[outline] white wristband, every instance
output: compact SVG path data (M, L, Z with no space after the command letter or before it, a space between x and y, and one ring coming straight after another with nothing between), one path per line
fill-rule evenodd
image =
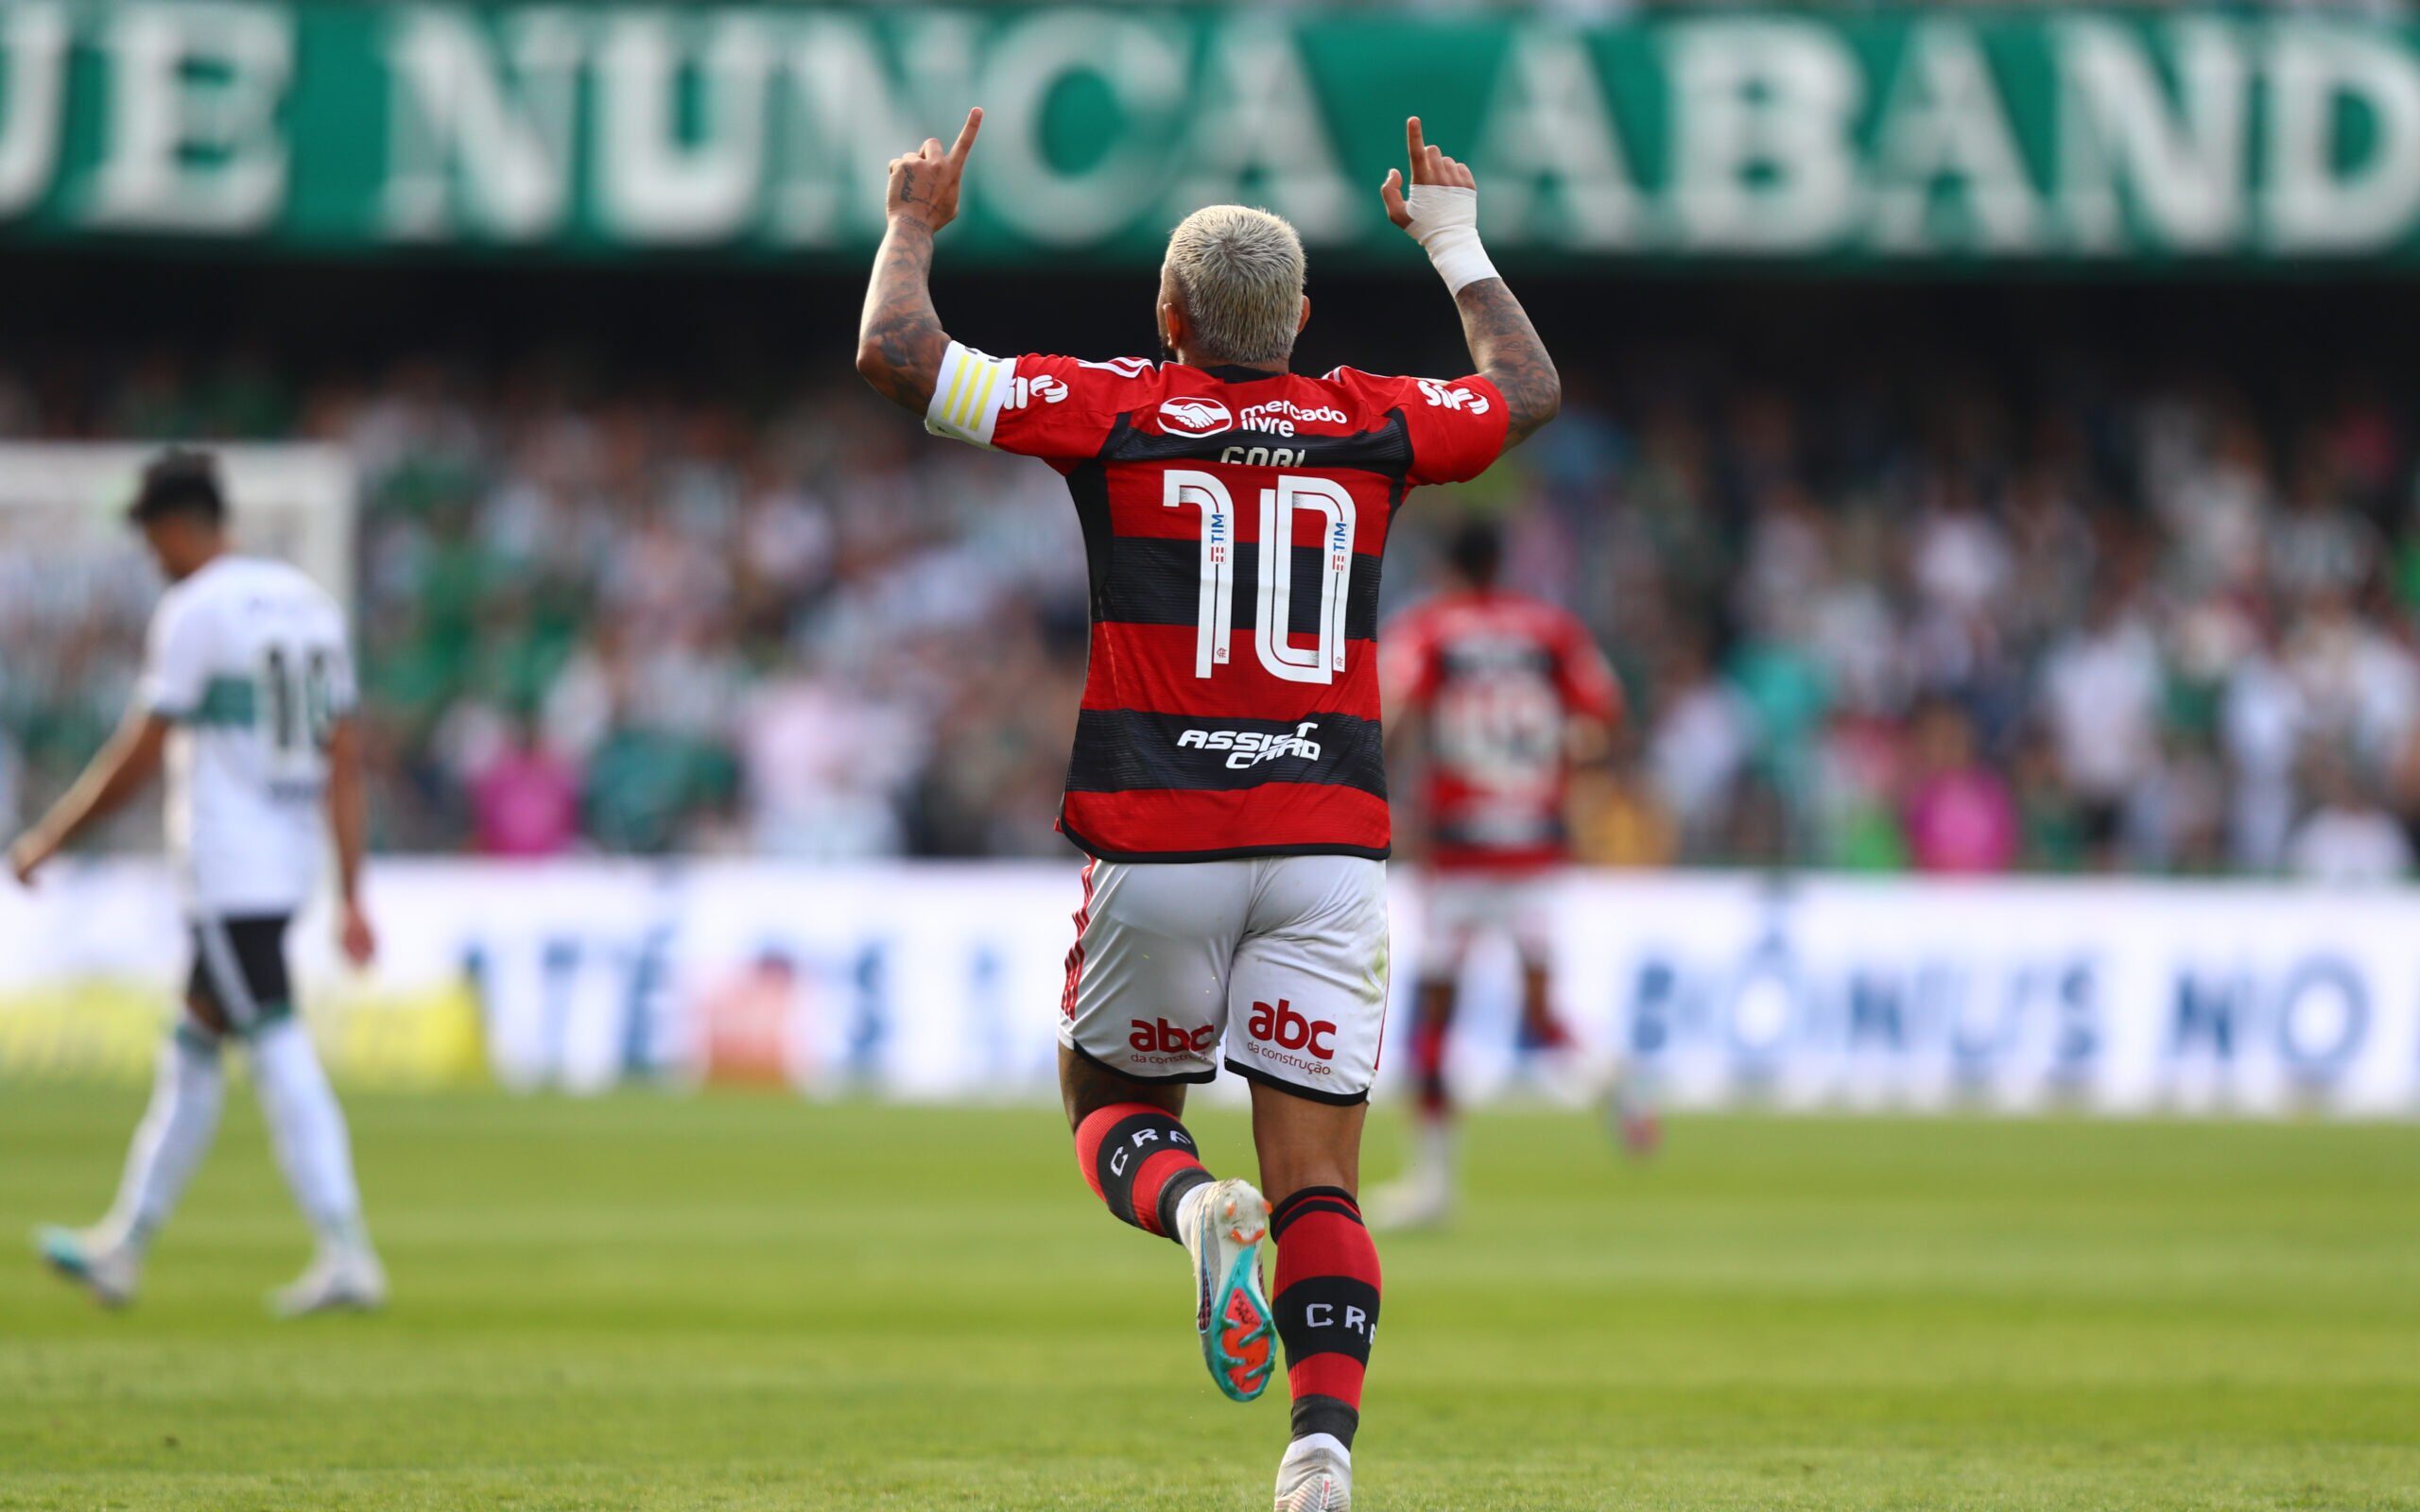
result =
M1473 188L1414 183L1406 198L1411 219L1406 230L1419 241L1452 295L1470 284L1499 277L1482 246L1477 226L1478 194Z

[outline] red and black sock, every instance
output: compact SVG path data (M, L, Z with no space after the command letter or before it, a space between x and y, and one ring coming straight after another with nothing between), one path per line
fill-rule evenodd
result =
M1177 1240L1176 1208L1186 1193L1213 1179L1197 1158L1194 1141L1182 1123L1165 1110L1140 1102L1104 1107L1084 1117L1074 1134L1080 1168L1095 1193L1119 1219L1151 1233Z
M1381 1281L1376 1251L1353 1195L1340 1187L1312 1187L1292 1193L1272 1210L1270 1231L1278 1249L1271 1306L1288 1362L1292 1401L1292 1437L1329 1433L1350 1449L1357 1427L1363 1380L1378 1317Z
M1412 1067L1421 1114L1432 1121L1444 1117L1450 1111L1450 1099L1445 1078L1445 1058L1451 1015L1441 1005L1440 998L1449 1000L1450 987L1441 991L1435 985L1424 985L1418 999L1411 1039Z
M1560 1052L1575 1047L1574 1036L1552 1008L1548 978L1545 967L1534 963L1524 965L1523 1016L1515 1049L1524 1052Z

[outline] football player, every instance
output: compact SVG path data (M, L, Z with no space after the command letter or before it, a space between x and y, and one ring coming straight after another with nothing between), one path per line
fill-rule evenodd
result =
M286 1179L318 1238L317 1257L301 1279L271 1298L281 1316L383 1305L388 1284L362 1221L346 1123L295 1008L284 942L290 923L316 885L332 833L337 858L339 947L357 965L371 960L375 941L359 902L365 831L354 676L343 613L332 598L294 566L233 551L219 473L207 454L172 450L148 466L128 513L171 585L153 614L140 687L121 729L75 784L8 853L15 878L29 885L43 867L96 821L128 802L165 765L167 843L189 926L193 960L182 1017L161 1052L150 1105L133 1139L114 1207L94 1228L43 1228L36 1244L47 1264L112 1307L133 1299L146 1254L216 1134L222 1100L226 1044L243 1046Z
M934 139L890 165L888 222L863 311L857 367L873 387L946 438L1041 459L1067 480L1092 582L1090 665L1059 826L1088 860L1061 1005L1062 1085L1082 1175L1117 1219L1184 1245L1192 1263L1195 1326L1211 1376L1227 1396L1249 1401L1265 1388L1282 1341L1292 1400L1291 1436L1275 1483L1280 1512L1348 1508L1352 1447L1381 1296L1378 1258L1358 1209L1358 1149L1384 1019L1389 970L1384 866L1390 843L1376 659L1378 572L1391 521L1413 486L1471 478L1556 414L1560 380L1530 322L1479 244L1474 176L1407 123L1408 166L1379 186L1387 215L1426 249L1460 315L1474 371L1443 380L1292 370L1294 338L1309 318L1303 247L1290 225L1265 211L1218 204L1192 213L1173 230L1153 303L1159 357L989 356L944 332L928 288L935 235L955 215L979 111L948 148ZM1260 1185L1212 1177L1181 1117L1186 1091L1223 1066L1250 1082ZM1273 1287L1265 1291L1257 1257L1264 1238L1276 1246Z
M1490 935L1509 941L1520 964L1522 1047L1558 1061L1564 1084L1589 1095L1605 1089L1610 1075L1553 1012L1550 969L1554 886L1568 851L1565 812L1573 765L1606 756L1621 708L1620 685L1586 627L1566 610L1501 586L1502 538L1494 523L1474 519L1456 535L1449 551L1453 585L1387 627L1382 674L1392 741L1415 745L1422 762L1425 934L1410 1046L1420 1115L1413 1161L1405 1177L1372 1196L1371 1214L1381 1228L1426 1227L1446 1221L1454 1203L1454 1112L1446 1079L1447 1048L1460 980L1471 946ZM1640 1153L1654 1143L1655 1119L1628 1089L1618 1104L1626 1144Z

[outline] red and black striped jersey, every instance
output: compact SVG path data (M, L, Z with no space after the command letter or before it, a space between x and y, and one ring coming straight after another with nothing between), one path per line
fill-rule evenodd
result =
M1619 684L1586 627L1573 615L1545 601L1503 591L1445 593L1408 611L1388 627L1383 682L1390 709L1424 711L1426 767L1424 804L1430 835L1430 862L1441 868L1519 868L1552 864L1567 853L1565 816L1571 723L1576 717L1612 722L1621 711Z
M1315 852L1383 857L1391 844L1375 656L1380 562L1392 515L1412 485L1470 479L1495 460L1508 436L1503 396L1482 377L1439 381L1376 376L1340 368L1321 378L1125 359L1096 363L1043 354L998 358L952 343L926 416L933 432L1046 460L1066 477L1081 523L1090 576L1091 656L1059 827L1082 850L1114 861L1180 861Z

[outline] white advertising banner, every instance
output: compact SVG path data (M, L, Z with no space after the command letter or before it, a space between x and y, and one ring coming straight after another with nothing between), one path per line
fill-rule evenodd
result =
M1556 1000L1580 1034L1619 1052L1675 1106L2026 1109L2420 1115L2420 895L2226 884L2029 880L1971 883L1611 873L1573 875L1558 896ZM387 862L375 868L371 898L385 947L375 971L357 977L338 968L323 919L305 918L292 939L302 999L341 1076L415 1085L490 1076L510 1087L596 1090L628 1081L738 1081L925 1099L1046 1096L1052 1083L1055 1021L1080 887L1075 866ZM162 871L138 862L60 867L36 893L0 889L0 1074L140 1068L186 966L184 938ZM1507 951L1476 954L1454 1039L1458 1090L1485 1098L1521 1080ZM1397 871L1394 1013L1409 1012L1422 919L1417 877Z

